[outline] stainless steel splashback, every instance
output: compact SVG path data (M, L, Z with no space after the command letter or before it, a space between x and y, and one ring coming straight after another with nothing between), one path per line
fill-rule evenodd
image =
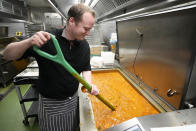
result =
M188 88L187 82L190 75L190 68L191 58L195 43L196 27L196 8L183 8L180 10L159 12L131 17L129 19L117 22L117 29L118 39L119 53L120 63L123 69L124 68L126 72L131 73L141 81L148 87L149 87L162 98L168 102L171 105L177 109L179 108L184 88Z

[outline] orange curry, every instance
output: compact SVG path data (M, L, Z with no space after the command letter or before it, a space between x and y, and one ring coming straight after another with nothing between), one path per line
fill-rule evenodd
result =
M97 129L102 130L109 128L132 118L142 116L154 114L158 114L160 112L152 106L145 98L134 89L126 79L122 76L120 72L116 71L96 71L92 73L92 80L95 85L99 88L100 92L101 95L116 107L116 111L113 111L102 103L102 102L95 97L96 96L89 95L92 105Z

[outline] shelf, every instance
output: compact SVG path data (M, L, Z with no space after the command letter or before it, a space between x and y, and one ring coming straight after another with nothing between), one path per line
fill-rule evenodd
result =
M15 78L14 81L15 86L16 85L29 84L36 84L38 79L38 77L28 77L30 78L26 77L27 78L23 77L25 78L20 77L22 78Z
M28 119L30 117L37 117L38 115L38 110L39 102L37 101L33 101L33 102L29 110L28 111L27 115Z
M39 94L35 86L34 88L33 85L32 85L25 94L20 102L21 103L31 101L38 101Z

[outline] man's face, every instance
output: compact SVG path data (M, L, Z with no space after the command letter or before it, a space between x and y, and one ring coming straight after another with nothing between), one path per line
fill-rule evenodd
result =
M82 19L82 20L77 23L76 23L74 19L73 22L71 26L71 32L73 37L77 40L83 40L85 36L90 34L90 30L91 30L94 24L95 20L95 19L92 15L91 13L87 12L83 14Z

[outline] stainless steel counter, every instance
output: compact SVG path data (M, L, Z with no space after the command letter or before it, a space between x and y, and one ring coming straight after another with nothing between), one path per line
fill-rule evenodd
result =
M87 94L86 93L82 93L80 87L78 91L79 99L79 104L80 120L80 131L97 131L96 124L95 124L93 112L91 104Z
M141 117L134 118L124 122L111 128L107 129L107 131L131 131L132 129L136 129L140 126L140 130L134 130L137 131L151 131L151 128L156 127L168 127L188 125L192 124L196 124L196 108L192 109L184 110L180 110L171 112L162 113L157 115L152 115ZM93 112L90 100L87 94L81 92L80 87L78 91L79 97L79 101L80 121L80 130L83 131L97 131L96 124L95 124ZM38 77L39 72L38 68L28 68L19 74L17 76L19 80L22 78L31 78ZM99 70L101 69L93 68L91 69L95 70Z
M38 66L37 61L34 61L28 65L27 68L38 68Z
M194 109L179 110L171 112L162 113L157 115L153 115L141 117L134 118L120 124L111 128L110 128L105 131L127 131L128 128L130 130L128 131L132 131L130 127L135 127L133 126L137 125L142 129L138 130L134 130L137 131L151 131L152 128L170 127L176 127L181 126L178 128L184 128L184 127L189 125L196 124L196 108L192 108ZM195 131L196 126L192 127Z

